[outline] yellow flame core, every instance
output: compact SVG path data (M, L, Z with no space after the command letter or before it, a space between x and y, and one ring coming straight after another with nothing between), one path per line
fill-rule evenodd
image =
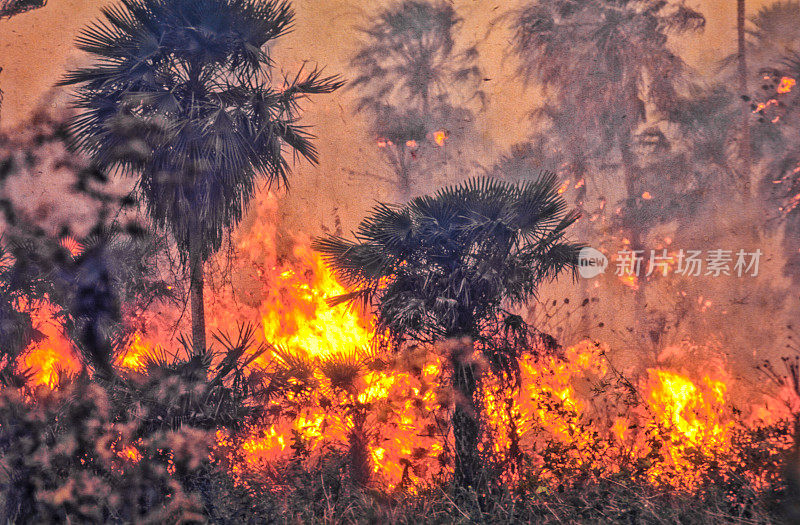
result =
M80 368L80 364L73 351L70 342L64 334L57 316L57 309L47 301L41 301L31 307L31 317L33 326L42 336L41 340L32 342L24 352L24 365L33 372L32 382L37 385L52 387L58 384L61 372L69 374L76 373ZM21 305L24 310L25 305Z
M777 88L777 93L782 94L789 93L796 84L796 79L789 77L782 77L779 84Z
M121 361L122 366L134 370L139 370L143 367L145 358L151 351L152 345L145 341L141 333L136 332L133 337Z
M325 357L369 346L373 334L369 321L364 319L352 308L345 304L332 307L327 304L326 299L348 292L335 279L320 257L313 254L308 247L299 246L294 250L298 261L304 261L305 268L284 270L278 275L279 285L261 302L260 309L264 340L292 351L300 351L310 357Z

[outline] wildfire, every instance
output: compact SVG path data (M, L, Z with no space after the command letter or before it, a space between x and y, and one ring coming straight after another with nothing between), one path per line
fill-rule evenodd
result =
M346 291L304 239L297 239L290 249L279 249L280 237L276 227L277 200L271 195L260 203L246 234L236 239L234 249L238 256L231 289L208 288L207 318L210 330L233 330L239 322L260 319L260 337L278 350L262 355L253 366L269 369L286 365L290 355L302 361L313 388L271 402L275 417L236 436L218 433L218 445L234 450L230 466L234 477L247 471L273 471L286 461L320 462L330 453L351 454L360 448L365 453L363 463L373 481L387 488L424 486L452 468L447 423L455 399L443 375L443 361L436 348L409 347L375 356L371 346L375 334L371 316L345 305L331 306L326 300ZM729 452L733 423L727 412L728 384L713 375L694 376L668 367L652 367L634 381L641 403L629 406L619 402L631 393L609 387L616 377L607 359L609 347L586 340L564 350L562 355L522 355L519 386L501 378L488 379L482 403L489 420L481 447L507 466L505 476L514 481L516 465L525 461L543 468L554 461L591 472L618 473L627 465L647 463L645 478L650 482L690 490L702 474L693 462L697 453L715 457ZM45 304L37 313L37 327L46 337L27 352L25 363L36 371L35 383L55 385L59 369L77 370L79 365L55 320L55 312ZM138 370L157 337L137 331L120 361L122 366ZM140 457L136 448L126 448L121 455L135 462ZM564 482L552 476L553 485Z
M723 382L704 377L703 386L698 386L688 378L672 372L652 369L648 371L653 384L650 391L651 407L657 408L662 423L671 428L689 445L699 446L709 441L719 444L725 441L730 424L724 424L718 421L718 412L714 409L725 403L727 388Z
M780 94L784 94L789 93L796 84L796 80L793 78L784 76L780 80L780 82L776 90Z
M734 421L725 415L729 410L726 399L727 387L724 382L705 376L701 382L694 382L687 377L673 372L652 369L648 371L650 383L650 408L654 415L658 431L666 433L669 438L665 465L652 469L651 479L656 482L670 470L669 475L685 487L690 488L698 482L702 474L696 463L691 460L692 454L697 453L712 457L724 456L730 449Z
M433 133L433 137L434 141L437 145L437 146L442 147L447 139L449 135L445 130L438 130Z
M136 332L133 337L120 363L123 367L135 370L141 369L144 364L144 359L151 351L153 345L145 342L141 333Z
M57 384L61 373L76 373L80 368L80 364L74 354L70 342L64 334L57 315L57 309L47 301L42 301L32 306L31 313L33 328L41 334L41 338L31 343L24 353L24 365L33 371L32 383L52 387Z
M266 286L257 308L261 319L263 339L293 355L303 356L311 369L316 388L309 399L294 398L286 401L298 410L296 417L280 418L265 428L253 428L239 446L243 461L236 468L257 468L273 462L291 459L299 446L310 451L310 461L318 460L323 451L344 447L356 437L365 440L372 474L389 486L395 486L410 475L406 466L415 457L418 464L424 455L431 464L441 452L441 446L431 440L424 448L425 439L420 437L420 424L426 411L433 411L435 400L433 385L439 370L438 363L430 363L418 374L393 369L381 371L358 367L352 382L342 385L326 366L341 360L343 367L364 360L358 349L368 349L374 336L370 320L347 305L329 306L326 299L347 292L335 279L318 255L312 253L307 244L301 243L293 249L292 266L276 266L258 276ZM259 360L259 365L268 366L281 361L282 356L268 355ZM353 414L354 406L365 412Z
M701 474L695 462L696 453L717 457L729 452L734 423L727 406L727 387L724 381L705 375L700 382L678 372L661 369L649 369L645 378L638 387L644 398L644 405L623 410L617 400L620 393L613 390L598 391L596 385L609 383L613 376L604 357L608 347L585 341L566 350L564 359L552 357L543 360L528 356L521 362L522 388L518 395L512 397L496 386L486 398L487 411L490 415L495 455L513 461L512 443L542 463L555 440L561 444L559 461L574 464L575 468L617 473L626 462L652 457L655 452L663 455L661 461L652 461L646 473L647 479L654 484L665 484L688 490L696 484ZM555 485L564 481L559 479L551 479Z

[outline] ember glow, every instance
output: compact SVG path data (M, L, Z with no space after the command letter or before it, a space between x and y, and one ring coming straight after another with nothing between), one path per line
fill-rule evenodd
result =
M782 77L778 86L776 90L778 94L784 94L789 93L796 84L796 80L794 78L786 77Z
M83 247L81 243L77 241L74 237L69 236L63 237L60 241L60 245L69 251L71 256L76 257L80 255L83 251Z

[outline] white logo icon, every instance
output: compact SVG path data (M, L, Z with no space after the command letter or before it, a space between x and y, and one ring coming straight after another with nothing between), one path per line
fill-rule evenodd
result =
M608 265L608 259L603 253L596 249L589 247L585 247L579 252L578 259L578 269L579 273L582 278L591 279L605 272Z

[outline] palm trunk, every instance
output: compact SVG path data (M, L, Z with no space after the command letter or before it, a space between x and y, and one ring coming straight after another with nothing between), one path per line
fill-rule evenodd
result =
M410 169L406 157L406 145L402 144L396 146L397 150L397 158L398 174L401 197L404 201L410 198L411 194L411 180Z
M737 32L738 50L737 55L738 63L739 87L744 95L747 87L747 77L745 41L745 0L737 0Z
M193 228L190 234L190 252L189 256L190 266L190 284L191 306L192 338L193 353L198 354L203 353L206 348L205 319L203 294L204 288L204 262L202 256L202 244L203 240L198 228Z
M786 461L783 467L782 477L786 488L786 495L781 510L786 523L798 523L800 519L800 412L793 414L793 445L786 455Z
M749 197L751 192L751 169L752 159L751 142L749 120L750 116L749 105L745 102L744 107L741 135L740 154L742 169L742 177L744 184L744 189L743 193L745 197ZM737 0L737 34L738 48L737 52L738 68L738 76L740 95L744 96L748 95L747 90L747 71L746 56L745 23L745 0Z
M450 350L449 358L452 369L451 385L456 398L452 420L454 440L455 466L454 480L457 487L466 489L470 487L480 494L482 489L479 485L481 466L479 450L480 432L480 409L475 400L479 385L478 371L472 361L472 355L474 351L474 342L478 331L470 313L461 311L458 321L448 335L448 339L454 343Z
M462 488L472 487L477 488L477 478L480 468L480 461L478 448L480 436L480 429L478 415L478 408L475 402L475 396L477 389L477 380L474 368L471 364L466 364L457 359L453 364L452 386L457 396L453 418L453 427L455 447L455 479L456 485Z
M591 223L586 215L585 205L587 192L585 165L582 158L575 170L575 178L585 182L576 196L576 204L575 208L581 217L576 226L578 233L580 239L588 242L591 232ZM582 338L589 338L589 333L591 328L590 309L591 311L590 300L591 291L589 285L589 279L582 278L578 280L581 309L578 327L578 335Z
M624 137L620 144L620 150L625 179L627 198L631 200L637 198L639 189L637 185L639 175L636 166L636 156L629 146L630 140L630 133L628 137ZM634 297L634 333L639 335L642 327L645 313L645 280L640 270ZM646 256L642 238L642 225L629 223L627 230L630 242L630 250L634 252L642 250L640 256L644 258Z
M370 467L370 459L368 447L368 437L365 429L366 421L366 413L362 410L360 410L353 415L353 425L348 437L350 449L350 471L351 479L355 485L363 487L367 485L370 479L371 470Z

